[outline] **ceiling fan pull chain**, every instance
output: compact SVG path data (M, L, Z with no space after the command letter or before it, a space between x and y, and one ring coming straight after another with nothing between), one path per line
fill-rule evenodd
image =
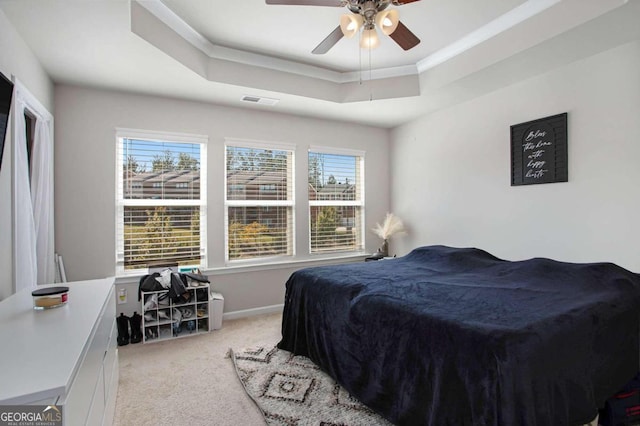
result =
M359 84L362 85L363 83L363 73L362 54L362 50L359 46L358 48L359 58ZM362 39L362 31L360 31L360 39Z
M369 83L370 97L370 101L374 100L373 99L373 98L372 89L373 91L372 84L372 62L371 57L372 59L371 50L372 50L370 46L369 48Z
M371 81L372 77L372 58L371 47L370 47L368 52L369 70L369 81Z

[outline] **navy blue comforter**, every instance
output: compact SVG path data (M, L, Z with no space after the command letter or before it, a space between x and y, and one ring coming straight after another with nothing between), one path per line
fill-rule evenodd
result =
M417 248L406 256L393 260L303 269L294 273L287 282L280 348L309 357L361 401L398 425L577 425L591 421L606 399L637 373L639 356L640 276L611 263L573 264L539 258L516 262L501 260L479 249L459 249L441 246Z

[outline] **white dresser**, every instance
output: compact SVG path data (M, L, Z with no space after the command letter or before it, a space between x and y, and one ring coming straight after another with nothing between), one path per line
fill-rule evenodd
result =
M61 307L37 311L33 309L31 291L19 292L0 302L0 339L2 346L0 353L0 405L44 404L62 406L64 425L112 425L118 384L117 334L114 290L114 278L101 279L59 284L69 287L68 303Z

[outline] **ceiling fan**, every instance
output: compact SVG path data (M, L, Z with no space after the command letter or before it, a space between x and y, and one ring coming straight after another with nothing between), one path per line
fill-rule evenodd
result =
M406 51L416 46L420 41L399 19L398 11L394 9L387 9L389 5L399 6L421 0L265 0L267 5L302 5L313 6L346 7L350 10L351 14L346 14L341 17L339 26L335 29L317 46L313 49L312 54L323 54L328 52L343 36L351 38L362 29L360 44L361 48L374 48L378 46L379 42L376 30L376 26L386 35L393 39L396 43Z

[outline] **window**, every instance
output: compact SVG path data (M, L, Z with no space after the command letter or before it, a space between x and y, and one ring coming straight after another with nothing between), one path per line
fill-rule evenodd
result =
M293 256L293 246L293 146L283 145L267 145L238 141L226 141L226 187L225 196L226 218L225 223L227 259L231 261L237 260L263 258L274 256Z
M264 185L260 185L260 192L265 193L275 193L276 191L276 185L274 184L262 184Z
M244 199L245 197L245 186L243 185L231 184L227 184L227 198L230 199Z
M182 135L146 133L119 129L117 141L117 204L116 227L118 272L146 269L152 265L206 266L206 221L206 160L206 137Z
M321 148L311 148L309 152L308 165L308 179L310 223L310 253L330 253L363 250L364 244L363 226L364 204L363 196L364 192L363 184L364 154L359 152L329 150Z

